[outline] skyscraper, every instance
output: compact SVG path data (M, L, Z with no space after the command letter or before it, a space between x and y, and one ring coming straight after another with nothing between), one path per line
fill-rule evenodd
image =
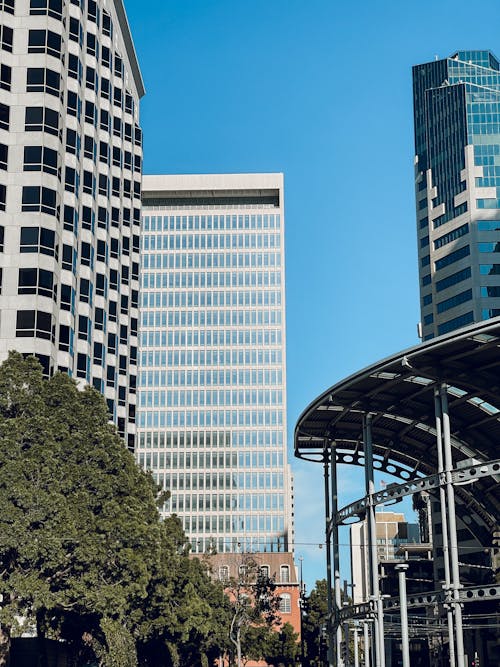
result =
M122 0L1 0L0 11L0 360L12 349L38 356L47 374L60 369L103 392L119 429L133 444L137 340L140 207L142 155L139 105L144 89Z
M286 451L286 386L283 182L282 174L233 174L185 176L145 176L143 184L143 206L137 454L141 466L152 471L157 481L172 494L163 511L178 513L195 553L202 553L212 545L221 553L244 551L290 551L293 539L291 481Z
M413 67L415 139L415 163L421 316L424 340L452 331L462 326L500 315L500 64L490 51L459 51L450 57Z

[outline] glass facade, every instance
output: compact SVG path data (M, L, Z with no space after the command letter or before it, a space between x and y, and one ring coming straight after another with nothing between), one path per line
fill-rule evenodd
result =
M500 64L490 51L460 51L448 58L413 67L417 217L423 332L424 340L488 317L500 307L500 302L494 294L495 290L484 291L482 287L495 287L499 285L497 274L483 271L484 253L494 252L500 237ZM436 291L448 290L444 295L447 299L436 299ZM472 303L461 295L470 293Z
M201 177L146 177L143 188L143 218L141 244L141 286L136 458L171 495L162 512L178 514L197 554L213 546L220 553L244 550L263 551L288 551L292 540L290 475L286 455L286 403L283 192L281 175L266 175L259 189L250 177L234 175L227 177L211 177L214 186L207 191L195 186ZM229 177L234 182L231 190L221 186ZM153 187L156 178L161 180L160 192ZM185 191L179 193L179 178ZM264 187L270 178L272 188Z

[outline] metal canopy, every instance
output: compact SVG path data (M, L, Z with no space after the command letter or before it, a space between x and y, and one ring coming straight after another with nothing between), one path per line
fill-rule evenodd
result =
M439 382L447 382L454 461L455 468L472 464L470 458L483 463L500 458L500 318L495 318L435 339L385 359L353 375L333 386L316 399L300 416L295 431L295 457L323 463L325 440L334 444L337 462L363 466L364 461L362 425L362 414L373 414L374 467L406 480L436 473L437 464L434 400L434 390ZM500 470L498 475L483 477L470 486L460 487L459 495L462 501L477 511L492 529L500 514Z

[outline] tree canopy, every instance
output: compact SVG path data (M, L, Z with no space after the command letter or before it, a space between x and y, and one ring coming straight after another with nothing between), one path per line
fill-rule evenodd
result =
M209 665L227 643L228 601L219 585L212 583L200 562L188 558L187 542L177 518L161 521L156 507L160 492L149 475L140 470L111 423L104 398L92 388L78 389L76 383L62 372L45 381L38 360L12 352L0 368L0 665L8 663L10 636L28 628L36 628L39 638L65 639L79 660L91 660L107 667L134 667L138 665Z

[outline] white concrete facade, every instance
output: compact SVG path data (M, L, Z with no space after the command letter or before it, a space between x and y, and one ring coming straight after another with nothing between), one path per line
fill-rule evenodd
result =
M0 45L0 227L1 236L0 359L4 359L11 348L26 354L37 353L48 375L60 368L83 383L92 384L105 395L115 422L132 447L134 437L137 342L140 205L142 158L142 136L139 124L139 102L144 90L122 1L47 0L46 4L27 0L0 2L0 22L3 38Z
M287 459L286 418L286 353L283 174L227 174L215 175L145 176L143 183L143 219L141 253L141 291L136 458L144 468L152 471L158 484L172 493L162 512L179 514L195 554L214 546L219 553L246 551L291 551L293 543L291 475Z

